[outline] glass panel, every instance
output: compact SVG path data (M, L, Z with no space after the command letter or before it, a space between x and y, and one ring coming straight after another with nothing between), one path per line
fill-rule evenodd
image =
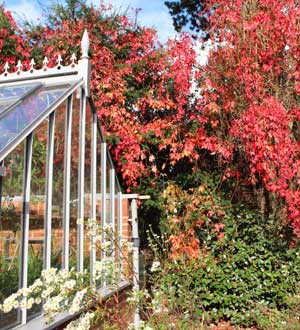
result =
M84 191L84 213L85 221L90 220L91 210L91 130L93 120L92 116L92 112L89 106L89 104L87 101L86 118L86 124L85 147L85 168ZM90 241L86 234L85 230L84 245L84 267L87 268L89 267L89 253Z
M18 85L12 86L0 87L0 116L4 113L7 108L11 106L19 100L27 95L32 92L39 87L42 86L40 83L34 83L36 84Z
M111 213L111 194L110 196L111 190L111 185L110 178L111 172L110 174L111 167L109 162L107 159L106 168L106 214L106 218L105 223L106 225L110 225L112 224ZM110 249L106 249L105 254L106 257L111 257L113 253L113 248L108 248ZM108 235L104 234L104 241L105 243L112 240L112 239L111 235ZM114 243L112 242L111 242L112 244Z
M98 224L102 224L101 217L102 212L101 193L101 138L99 134L97 134L97 167L96 171L97 175L96 188L96 219ZM101 259L101 250L97 248L96 253L96 260L100 261Z
M118 180L117 176L115 176L115 187L114 206L115 214L114 219L115 227L114 225L115 239L115 259L118 265L117 270L119 273L120 271L120 262L119 264L120 256L120 252L121 244L120 240L119 221L120 208L119 197L120 190L118 184L116 184ZM119 279L119 274L118 277Z
M30 214L29 229L29 240L28 263L28 287L40 276L43 266L44 231L45 200L45 186L46 180L45 176L46 170L47 148L48 126L47 121L44 121L33 133L32 169L31 178ZM41 306L34 305L32 309L28 310L27 315L27 319L31 319L38 313L41 311Z
M7 170L6 176L2 178L2 194L0 210L0 304L2 304L3 300L11 294L18 290L19 280L20 250L19 252L21 232L20 234L22 209L22 189L24 158L24 144L22 143L5 159L4 164ZM19 323L18 314L18 310L14 310L5 315L0 312L0 329L5 329L8 325L12 326Z
M19 104L4 117L0 121L0 130L1 134L0 139L0 152L5 147L12 141L30 125L44 112L65 93L70 86L70 84L66 84L62 85L49 87L42 87L37 91L32 94Z
M16 85L0 87L0 102L4 100L11 99L18 99L22 97L27 94L27 93L40 86L42 85L39 83L34 83L32 84Z
M110 180L110 173L111 167L109 161L107 161L106 170L106 219L105 223L107 224L111 224L112 222L111 216L110 201L110 185L111 187Z
M79 149L79 131L80 109L80 103L78 99L73 94L73 104L72 127L72 140L71 169L71 173L70 190L71 188L70 197L70 255L69 264L70 268L76 268L77 260L77 223L78 201L78 171Z
M116 182L118 182L118 179L116 175L115 177L115 195L114 201L115 215L115 228L114 228L116 232L118 232L119 226L119 212L120 214L119 205L119 193L121 192L119 188L119 186Z
M56 113L55 121L54 140L54 151L53 174L53 179L52 222L52 242L51 261L52 267L60 268L62 261L62 244L63 236L62 238L63 218L63 198L64 176L64 167L65 135L65 124L66 102L65 102L57 108Z
M9 102L5 101L1 102L3 101L0 101L0 115L9 107L14 103L13 101Z

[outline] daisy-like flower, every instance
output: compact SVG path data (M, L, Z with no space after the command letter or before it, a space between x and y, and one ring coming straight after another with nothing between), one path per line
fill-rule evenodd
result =
M159 270L160 266L160 262L158 261L154 261L152 264L150 271L153 272L155 272Z

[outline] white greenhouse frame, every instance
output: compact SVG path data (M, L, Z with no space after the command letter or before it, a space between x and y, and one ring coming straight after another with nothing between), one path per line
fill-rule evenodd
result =
M134 271L137 275L134 279L134 286L138 287L139 260L139 242L137 220L137 206L136 199L141 198L136 194L122 194L121 190L110 155L99 124L95 106L90 93L90 77L89 40L87 31L85 29L81 43L82 58L77 62L75 55L72 55L70 66L63 66L61 57L59 56L55 67L49 68L47 58L45 58L41 69L35 69L35 63L32 59L29 71L22 70L22 63L18 62L16 72L10 73L8 63L4 68L4 72L0 76L0 89L31 84L35 87L27 93L31 93L42 88L49 88L62 85L67 86L62 94L10 140L0 147L0 212L1 210L1 183L6 174L5 159L17 146L25 141L22 197L19 288L26 288L28 280L28 258L30 211L30 196L33 144L33 132L43 121L48 120L48 125L46 165L45 200L44 225L43 269L51 269L51 255L53 176L54 142L54 133L56 121L56 110L62 103L66 102L64 146L63 191L63 212L62 268L69 269L70 245L69 241L70 227L70 192L72 141L73 92L76 92L76 97L80 99L80 120L79 135L77 219L84 219L85 177L86 113L88 105L92 112L91 142L90 183L90 219L96 219L97 205L97 198L101 200L101 205L106 205L106 199L110 200L110 209L101 207L101 221L107 224L117 225L121 237L123 220L122 207L124 199L131 200L132 216L131 222L134 249ZM60 316L52 325L45 325L43 317L40 315L28 321L26 308L18 311L18 324L14 329L52 329L74 316L65 314ZM77 270L81 273L84 269L84 224L80 220L77 225ZM0 106L0 120L13 111L17 105L22 103L29 96L26 94L7 106L1 114L1 102ZM97 181L99 177L97 170L97 148L101 155L101 197L97 191ZM94 274L94 266L96 259L96 249L91 248L89 265L91 274ZM119 282L121 288L127 286L129 282L124 280ZM101 287L103 295L109 292L109 287ZM140 320L137 312L135 318L136 325ZM107 184L109 188L109 194L107 190Z

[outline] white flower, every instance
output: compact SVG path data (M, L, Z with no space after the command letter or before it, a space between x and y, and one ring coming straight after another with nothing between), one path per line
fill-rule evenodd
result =
M27 302L26 308L29 309L31 309L35 301L33 298L29 298Z
M35 302L38 306L40 304L42 300L40 299L42 298L38 297L35 299Z
M25 297L27 297L32 291L32 289L30 288L24 288L23 295Z
M27 304L26 299L23 299L20 303L20 307L22 308L26 308L27 306Z
M152 264L150 271L153 272L155 272L159 270L160 266L160 262L158 261L154 261Z
M82 290L77 292L72 302L72 304L69 310L70 313L73 314L77 313L78 311L84 307L82 304L83 299L85 294L86 294L87 290L86 288Z
M41 295L42 298L44 299L48 297L47 292L45 291L43 291Z
M103 245L101 246L103 250L107 250L111 248L112 244L111 242L107 241L101 244Z
M42 283L41 279L39 279L35 280L35 281L31 287L31 288L33 291L38 288L43 286L43 281Z
M123 248L123 246L127 246L128 241L126 239L122 239L120 240L120 244Z
M94 265L95 269L95 271L100 273L101 272L103 271L103 262L101 261L96 261Z
M66 288L68 290L72 290L75 286L76 285L76 281L74 280L70 280L66 282L65 281L64 288Z
M113 228L111 224L107 224L103 226L103 231L112 232Z
M13 305L9 304L5 304L4 302L3 307L2 309L4 313L7 313L11 311L13 307Z
M83 225L84 224L84 220L82 219L77 219L77 225Z
M133 250L133 242L128 242L127 244L128 248L128 252L131 253Z
M60 278L61 277L63 279L67 279L70 275L68 270L64 269L61 269L58 274Z
M91 320L94 318L95 314L93 313L88 312L88 313L81 315L79 319L75 320L68 324L68 326L64 329L67 330L89 330L91 326Z

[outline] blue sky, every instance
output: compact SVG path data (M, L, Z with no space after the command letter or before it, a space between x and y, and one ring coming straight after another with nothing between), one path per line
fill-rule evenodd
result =
M116 9L141 8L142 10L137 17L140 24L149 27L157 28L159 37L162 42L166 41L168 37L172 37L176 35L172 24L172 20L167 8L164 4L164 0L104 0L105 3L111 3ZM5 7L12 11L15 18L25 16L26 18L34 21L41 17L41 9L38 3L45 4L49 3L49 1L43 0L5 0ZM87 0L98 6L101 0Z

